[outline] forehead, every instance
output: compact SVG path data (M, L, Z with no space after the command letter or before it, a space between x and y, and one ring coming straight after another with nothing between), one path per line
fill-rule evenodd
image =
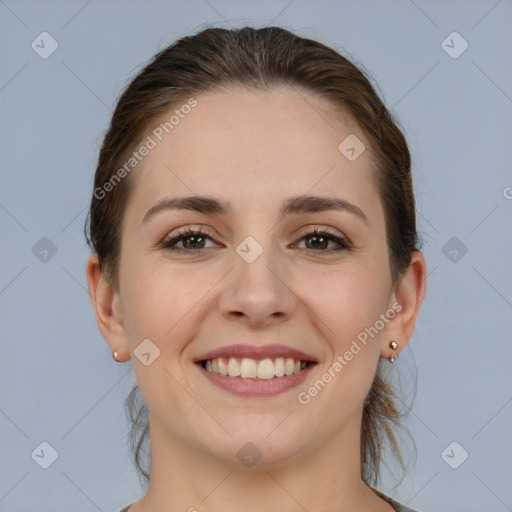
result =
M366 202L376 197L371 171L372 159L368 148L352 161L339 149L342 141L359 141L369 148L365 135L351 118L325 100L306 92L283 87L267 91L239 89L195 95L192 109L184 106L193 104L186 99L150 125L148 133L155 145L135 168L133 193L138 203L147 205L164 196L189 195L214 195L231 203L254 201L267 206L274 201L280 204L284 196L312 193L319 195L331 195L337 191L349 200Z

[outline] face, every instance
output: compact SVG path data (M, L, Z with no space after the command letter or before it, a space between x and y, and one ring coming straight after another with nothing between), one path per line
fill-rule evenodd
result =
M351 160L338 147L349 135L356 136L369 148L369 141L355 124L333 119L331 106L320 98L285 88L269 92L237 90L196 95L197 104L160 140L153 134L156 144L134 170L131 195L124 215L118 289L114 303L123 326L122 343L130 351L136 376L150 414L150 427L164 439L233 464L240 463L237 452L249 441L262 453L261 464L271 464L323 449L343 435L358 435L364 398L370 389L379 358L393 337L398 309L390 272L383 210L371 172L370 149ZM267 372L290 373L290 368L298 373L270 378ZM329 206L311 196L337 201ZM193 199L173 205L172 200L186 197ZM301 372L296 365L301 360L308 363ZM224 377L220 355L229 373ZM251 378L234 377L239 370Z

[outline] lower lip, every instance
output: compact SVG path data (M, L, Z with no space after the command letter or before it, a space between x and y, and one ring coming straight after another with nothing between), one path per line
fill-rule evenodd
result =
M276 377L269 379L244 379L237 377L222 376L222 375L207 371L201 364L196 364L202 373L210 382L218 387L238 396L249 397L270 397L275 396L299 385L305 380L315 365L311 364L299 373L288 376Z

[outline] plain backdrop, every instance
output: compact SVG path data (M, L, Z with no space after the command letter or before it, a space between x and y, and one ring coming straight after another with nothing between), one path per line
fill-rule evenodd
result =
M337 48L369 71L388 107L404 129L412 151L419 226L428 267L427 293L413 338L396 365L407 396L417 376L417 393L407 422L417 448L417 458L401 486L394 488L393 472L386 471L380 489L421 512L512 511L512 371L512 273L511 269L512 171L512 3L507 0L438 1L416 0L360 1L294 0L249 2L224 0L158 1L40 1L0 0L1 60L0 93L1 190L0 195L1 258L0 273L1 332L0 371L0 512L114 512L144 494L129 456L123 402L134 382L131 362L116 365L96 326L86 287L84 264L89 253L83 234L98 149L120 91L153 54L180 37L210 26L226 27L278 25Z

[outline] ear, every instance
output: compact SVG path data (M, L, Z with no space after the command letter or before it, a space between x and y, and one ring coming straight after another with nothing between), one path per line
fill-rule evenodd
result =
M426 267L426 263L422 253L418 251L414 251L411 256L411 262L396 287L392 295L389 306L389 310L393 310L397 313L388 323L386 327L386 338L383 342L381 348L381 357L389 358L394 353L398 355L407 344L413 333L415 324L425 293ZM399 347L395 351L389 347L390 340L395 340Z
M97 253L92 253L88 259L86 265L86 272L90 297L93 307L98 327L102 335L109 346L112 352L117 351L117 361L122 362L130 359L130 352L124 325L119 294L111 285L101 270L100 267Z

